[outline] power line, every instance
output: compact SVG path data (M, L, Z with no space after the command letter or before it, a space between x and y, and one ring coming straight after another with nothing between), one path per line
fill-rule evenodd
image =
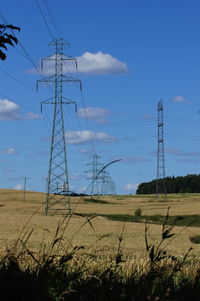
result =
M12 99L1 92L0 91L0 96L1 94L4 98L9 100L17 104L18 105L19 105L23 108L27 110L30 110L38 114L39 112L34 110L34 109L31 108L23 105L19 103L18 103Z
M40 73L41 78L44 79L43 75L36 65L26 49L25 48L19 40L18 42L24 53L26 57L31 63L35 69L38 73L39 75ZM8 25L8 23L4 16L3 15L1 11L0 12L0 16L3 20L5 23L6 24ZM52 87L50 86L48 82L45 84L53 91ZM16 38L16 36L13 30L11 29L9 30L12 32L13 36L15 36ZM47 126L47 123L47 122L42 112L42 115L46 123ZM47 127L49 131L50 131L48 127L48 125ZM40 98L39 94L37 93L39 97Z
M24 52L26 56L31 63L39 74L42 76L43 76L40 71L35 64L28 52L24 47L20 41L18 41L18 42L20 46ZM6 20L1 11L0 10L0 15L1 17L8 26L8 24ZM13 30L11 29L9 30L12 32L13 36L15 36L16 38L16 36Z
M8 76L17 82L22 85L26 88L35 92L35 89L34 89L26 84L20 80L18 79L7 71L0 67L0 71Z
M25 12L25 14L29 22L31 22L37 33L39 33L41 35L42 41L46 40L47 44L48 42L45 35L43 35L41 30L40 29L34 21L28 9L25 8L21 1L22 0L18 0L18 2L21 6Z
M96 149L94 140L91 132L91 128L89 124L89 119L87 115L87 112L84 98L82 86L82 83L78 75L79 75L78 68L78 64L76 60L75 64L75 68L77 72L77 75L76 75L80 82L80 86L81 100L83 104L85 115L85 116L87 127L90 131L89 133L90 139L92 146L93 153L96 154ZM72 73L68 68L67 61L65 62L64 60L64 65L67 69L72 75ZM79 119L78 114L76 114L77 120L79 127L80 128L81 128Z
M42 73L38 68L31 57L28 52L19 40L18 42L20 46L25 54L25 55L27 58L31 63L35 69L41 77L42 78L44 79L44 77ZM1 11L0 12L0 17L4 20L5 24L9 25L8 24L8 23L3 15ZM12 32L13 36L17 38L14 31L11 29L9 30ZM48 85L50 84L46 83L51 90L54 90Z
M40 6L38 2L38 0L35 0L38 8L42 17L43 20L46 26L48 31L51 38L52 39L54 39L54 37L51 30L45 17Z
M47 129L49 132L50 134L50 129L49 129L47 121L48 119L47 115L45 118L44 113L45 112L40 113L34 109L23 105L23 104L17 102L10 97L9 97L3 93L1 92L0 91L0 96L1 94L4 98L9 100L15 103L21 107L29 111L30 109L33 113L34 112L37 114L41 114L41 116L42 116L47 128ZM38 93L39 99L40 97ZM35 91L34 88L33 90ZM28 89L28 86L27 87Z
M88 129L90 129L89 120L87 114L87 112L85 103L84 94L83 96L82 85L81 87L81 97L83 105L86 118L86 121ZM90 132L90 138L92 145L93 152L96 156L97 155L96 150L95 143L93 138ZM78 65L76 66L77 68L77 73L78 71Z
M62 35L59 34L59 32L58 28L54 20L53 14L52 13L48 5L46 0L43 0L44 3L47 11L49 15L51 21L53 25L58 36L58 37Z

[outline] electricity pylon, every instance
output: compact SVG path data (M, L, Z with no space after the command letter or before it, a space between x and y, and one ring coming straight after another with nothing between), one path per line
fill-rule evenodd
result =
M111 178L108 171L104 170L103 171L101 174L102 183L101 192L102 195L106 195L109 194L109 186Z
M91 162L86 165L92 165L92 169L86 172L90 174L87 178L92 180L91 187L91 195L97 195L101 194L100 185L101 175L98 175L103 165L103 164L98 162L98 159L101 157L96 154L93 154L92 158L92 162Z
M103 171L101 174L102 183L101 194L104 195L116 195L116 192L115 185L111 177L109 172L104 170Z
M110 194L114 196L114 195L118 194L116 192L116 189L114 181L111 179L110 184Z
M162 101L161 99L158 103L157 111L158 113L158 140L157 159L157 174L156 193L156 197L159 198L164 198L164 200L166 200L167 192L166 192L165 173L165 169L164 150L164 142L163 123L163 106Z
M50 76L47 78L37 81L37 83L54 83L54 96L51 98L41 103L53 105L53 119L51 140L49 164L48 172L46 197L45 204L45 212L47 216L50 209L51 210L64 210L69 214L71 210L71 206L69 194L69 186L68 175L67 160L65 136L64 122L63 111L63 104L75 104L75 102L63 97L63 82L79 82L81 88L81 83L78 79L63 74L63 62L68 61L73 61L77 67L76 59L67 56L63 54L63 49L64 45L69 44L61 38L57 38L52 41L49 45L53 45L55 48L55 54L48 57L42 59L42 62L47 62L54 65L54 75Z

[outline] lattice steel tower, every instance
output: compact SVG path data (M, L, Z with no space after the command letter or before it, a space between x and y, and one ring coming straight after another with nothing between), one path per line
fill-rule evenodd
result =
M109 172L105 170L103 170L103 172L101 174L102 183L101 190L101 195L105 195L110 194L109 188L110 188L109 186L111 178Z
M86 165L92 165L92 169L87 171L85 171L91 175L87 178L92 180L91 187L91 195L100 195L101 193L100 185L101 179L101 175L98 175L103 165L103 164L98 161L99 158L101 157L96 154L93 154L92 158L92 162L91 162Z
M101 174L102 183L101 192L102 195L116 195L116 192L115 185L111 177L109 172L104 170L103 171Z
M163 109L162 98L158 103L157 112L158 110L158 140L157 159L157 174L156 193L156 197L158 198L162 198L166 199L166 192L165 173L165 168L164 149L164 142L163 123Z
M67 56L63 54L63 49L64 45L69 44L61 38L53 40L49 45L53 45L55 48L55 54L48 57L42 59L42 62L51 62L51 67L53 63L54 65L55 71L54 75L50 76L46 79L38 80L37 83L43 82L48 83L53 83L54 87L54 96L51 98L41 103L48 104L52 104L54 109L53 112L53 120L51 140L50 153L48 173L47 184L47 188L45 204L45 212L47 216L49 211L50 210L64 210L69 214L71 210L71 205L69 195L69 183L68 179L67 156L66 152L65 131L64 127L63 104L75 104L75 102L63 97L63 82L81 82L77 79L63 74L63 61L73 61L77 67L76 59Z

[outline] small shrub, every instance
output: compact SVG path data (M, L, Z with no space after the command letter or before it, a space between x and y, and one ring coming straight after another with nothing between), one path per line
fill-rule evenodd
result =
M135 216L141 216L142 214L142 209L141 208L137 208L135 211Z
M96 198L98 199L92 198L87 198L83 200L86 201L84 202L91 203L105 204L109 204L110 203L104 200L100 199Z
M117 200L124 200L124 197L116 197Z
M200 244L200 235L193 235L195 236L190 236L190 241L195 244Z

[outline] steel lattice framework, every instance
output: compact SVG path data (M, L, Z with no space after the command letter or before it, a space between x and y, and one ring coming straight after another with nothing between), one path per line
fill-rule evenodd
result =
M156 193L156 197L162 197L166 198L166 192L165 173L165 168L164 149L164 141L163 122L163 106L162 101L161 99L158 103L157 112L158 110L158 140L157 159L157 178Z
M104 170L103 170L101 174L102 174L101 179L102 177L102 181L101 194L104 195L116 195L116 192L115 185L111 177L109 172Z
M101 167L104 165L97 160L101 157L96 154L93 154L92 157L92 162L91 162L86 165L92 165L92 169L85 171L90 174L88 178L92 180L91 187L91 195L100 195L101 193L100 185L101 179L101 175L99 175L99 171L103 168Z
M96 154L93 154L92 159L94 160L86 165L92 165L92 169L87 171L85 171L91 175L87 178L92 180L91 184L88 186L88 190L91 186L91 195L116 195L116 190L115 185L110 176L109 172L105 171L106 168L112 164L121 161L121 159L117 159L110 162L104 165L103 164L98 162L98 159L101 157Z
M63 74L63 61L73 61L77 67L76 59L67 56L63 54L63 49L64 45L69 44L61 38L53 40L49 45L53 45L55 48L55 54L46 58L42 59L42 67L44 62L48 62L51 66L54 65L55 71L54 75L44 79L36 81L39 83L43 82L48 83L54 83L54 97L41 103L44 104L49 104L53 105L53 119L51 140L50 153L48 173L47 184L47 188L45 204L45 212L47 216L49 211L50 210L66 210L66 213L70 213L71 209L71 206L69 194L69 183L68 178L67 157L66 151L65 132L64 123L63 108L63 104L75 104L75 102L63 97L63 82L79 82L81 88L81 83L78 79Z

